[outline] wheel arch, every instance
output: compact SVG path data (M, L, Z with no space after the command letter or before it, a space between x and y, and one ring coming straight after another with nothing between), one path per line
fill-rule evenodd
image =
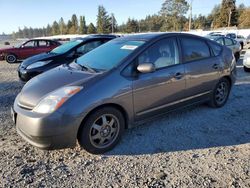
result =
M122 114L124 118L125 122L125 129L129 128L128 127L128 124L129 120L128 113L126 111L121 105L113 103L105 103L107 104L103 104L94 108L90 111L87 114L83 119L81 122L81 123L77 131L77 138L78 136L79 131L84 125L84 124L89 116L96 111L102 108L109 107L115 108L115 109L119 110Z
M230 84L230 89L232 86L232 80L230 76L223 76L225 77L221 77L227 79L228 80Z

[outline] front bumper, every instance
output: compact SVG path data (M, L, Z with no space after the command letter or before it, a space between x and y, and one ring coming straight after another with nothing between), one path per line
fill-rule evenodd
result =
M12 115L13 119L16 124L16 128L19 135L25 140L34 146L38 147L38 148L50 150L51 149L59 149L71 147L75 146L77 137L77 132L79 127L81 123L81 119L79 118L63 114L59 112L55 112L51 114L47 115L34 113L30 110L24 109L17 105L18 96L15 101L13 110L12 111Z
M5 56L2 54L0 54L0 61L1 61L5 60Z

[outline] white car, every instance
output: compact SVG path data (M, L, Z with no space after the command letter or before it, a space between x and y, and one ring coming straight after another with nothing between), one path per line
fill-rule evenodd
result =
M244 57L243 62L244 69L246 72L250 72L250 51L247 51Z

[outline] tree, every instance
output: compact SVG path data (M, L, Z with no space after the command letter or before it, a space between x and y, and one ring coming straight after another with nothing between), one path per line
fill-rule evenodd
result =
M106 10L103 6L98 6L97 24L97 32L100 33L110 33L111 31L111 20Z
M236 4L235 6L236 0L222 0L220 12L217 22L217 26L220 27L234 26L237 25L237 17Z
M72 20L68 22L68 33L70 34L74 34L78 33L78 28L79 28L78 24L78 20L76 15L74 14L73 14L71 19Z
M111 21L111 32L114 33L118 31L118 25L115 17L113 13L112 12L110 17Z
M79 30L79 34L86 34L87 32L87 28L85 18L85 16L80 16L80 23Z
M50 36L52 33L52 29L50 25L48 24L46 28L46 36Z
M181 30L184 24L182 21L184 20L180 19L187 13L189 6L186 0L165 0L159 13L160 13L161 16L163 16L165 24L170 24L171 31L172 30L176 30L174 31Z
M93 23L90 23L88 27L87 32L88 34L92 34L96 33L96 29Z
M135 33L139 31L139 27L138 23L135 19L131 19L129 18L126 24L126 32L129 33Z
M250 8L246 8L241 14L239 18L239 27L242 28L250 28L250 18L249 20L250 16Z
M67 32L67 28L63 18L61 17L59 21L59 26L60 34L66 34Z
M60 34L59 24L58 24L55 20L52 25L52 35L56 35Z

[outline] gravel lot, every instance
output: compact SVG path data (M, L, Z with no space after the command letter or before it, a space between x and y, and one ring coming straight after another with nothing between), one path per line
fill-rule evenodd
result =
M249 113L250 107L250 74L242 71L242 58L238 63L238 80L225 107L218 109L212 109L204 105L194 107L170 114L141 126L126 131L121 142L114 150L104 155L90 155L78 146L73 149L69 149L53 151L42 151L28 144L18 136L10 116L10 107L13 103L15 97L24 85L18 81L16 70L18 64L9 65L5 62L0 62L0 187L250 187L250 117Z

